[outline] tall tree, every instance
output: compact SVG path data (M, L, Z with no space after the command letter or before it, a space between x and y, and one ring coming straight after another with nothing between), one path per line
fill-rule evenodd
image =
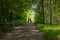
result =
M50 1L50 24L52 24L52 7L51 0Z
M41 0L41 4L42 10L41 8L42 17L43 23L42 21L43 25L45 21L43 20L45 19L44 16L44 0Z

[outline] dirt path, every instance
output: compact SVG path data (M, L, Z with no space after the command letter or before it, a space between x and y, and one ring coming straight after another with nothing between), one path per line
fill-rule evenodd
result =
M31 23L27 23L20 26L16 27L15 26L12 32L10 33L6 33L6 35L5 35L1 38L0 39L1 40L44 40L42 33L43 34L42 32L39 32L39 30L37 30L35 26Z

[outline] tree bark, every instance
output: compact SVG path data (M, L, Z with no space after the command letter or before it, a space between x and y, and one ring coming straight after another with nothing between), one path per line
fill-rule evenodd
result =
M50 1L50 24L52 24L52 6L51 8L52 4L51 6L51 0Z
M41 0L41 4L42 10L41 8L42 18L42 22L44 25L44 0Z

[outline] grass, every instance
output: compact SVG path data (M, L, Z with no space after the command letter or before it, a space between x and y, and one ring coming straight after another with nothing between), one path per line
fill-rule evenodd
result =
M40 31L44 32L44 37L48 40L60 40L60 25L50 25L42 24L38 24L37 27Z

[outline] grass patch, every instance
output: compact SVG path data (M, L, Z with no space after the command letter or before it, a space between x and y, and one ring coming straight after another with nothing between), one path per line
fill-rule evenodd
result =
M50 25L42 24L38 24L37 27L40 31L44 32L44 37L49 40L60 40L60 25Z

